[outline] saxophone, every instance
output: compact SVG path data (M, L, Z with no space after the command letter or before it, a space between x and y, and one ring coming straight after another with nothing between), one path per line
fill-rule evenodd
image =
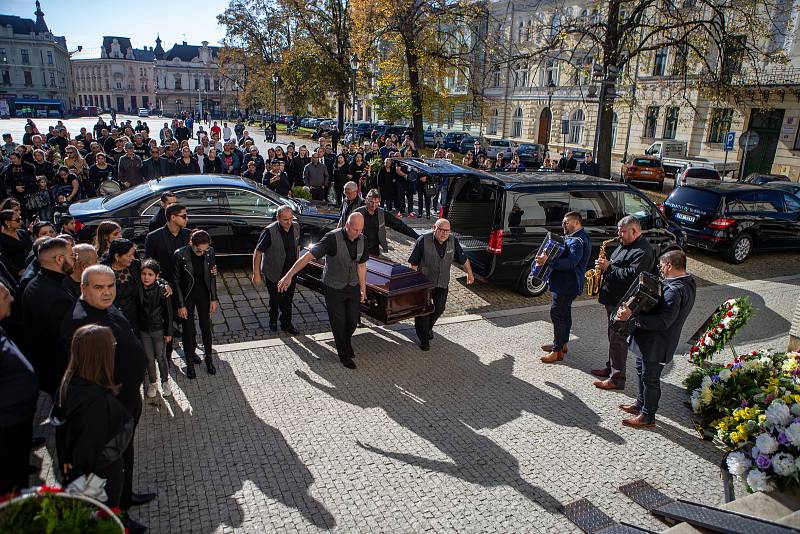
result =
M594 269L587 271L585 275L587 296L598 296L602 280L603 271L599 267L595 267ZM610 244L617 241L619 238L613 238L602 242L599 250L598 259L606 259L606 247Z

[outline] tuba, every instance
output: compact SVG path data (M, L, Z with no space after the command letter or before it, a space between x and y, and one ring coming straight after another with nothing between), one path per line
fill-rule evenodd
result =
M586 292L588 296L598 296L602 280L603 271L598 267L595 268L586 272L585 277ZM606 259L606 247L610 244L617 241L619 238L614 238L602 242L599 250L598 259Z

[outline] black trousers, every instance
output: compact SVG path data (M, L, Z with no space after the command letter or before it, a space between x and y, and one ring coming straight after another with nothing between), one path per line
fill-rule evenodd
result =
M430 339L434 325L438 319L443 313L445 309L449 288L433 288L431 293L434 305L434 310L430 315L419 316L415 317L415 327L416 333L420 341L424 341Z
M33 416L13 425L0 427L0 460L4 466L0 470L0 495L28 487L29 483L29 471L33 422Z
M323 187L311 187L310 189L312 200L317 200L321 201L325 200L325 197L327 192L327 188Z
M342 289L336 289L326 285L324 287L325 301L338 355L343 360L355 357L354 351L351 343L351 339L360 319L360 286L346 286Z
M421 183L418 187L417 196L418 204L418 208L417 212L420 217L422 216L423 204L424 206L426 215L430 217L431 211L431 197L426 194L424 186Z
M575 295L568 295L551 292L552 298L550 310L550 315L554 333L553 344L554 350L558 350L569 341L569 339L572 323L572 313L571 306L576 297Z
M139 402L138 407L133 410L134 424L134 429L129 444L122 457L123 467L123 478L120 499L120 506L123 510L127 510L131 505L132 488L134 471L135 449L135 435L141 413L141 402Z
M123 490L125 486L125 465L124 456L105 468L95 470L95 474L106 480L105 489L108 499L105 503L107 507L120 507Z
M281 323L282 327L287 327L292 324L292 305L296 284L296 277L292 279L292 282L285 292L278 292L277 284L270 281L264 277L264 281L269 293L269 319L270 323L277 323L280 312Z
M195 314L199 323L204 349L204 354L208 356L212 355L212 335L210 315L210 299L205 290L201 291L193 291L186 297L185 304L188 314L187 318L183 322L182 342L184 352L187 358L195 354L197 348L195 322Z

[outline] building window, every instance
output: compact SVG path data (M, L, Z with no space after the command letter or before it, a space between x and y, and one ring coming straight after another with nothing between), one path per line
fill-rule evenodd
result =
M677 107L668 107L666 110L663 138L665 139L675 139L678 124L679 108Z
M2 73L2 83L5 85L10 85L11 83L10 76L10 72L7 70L3 70Z
M656 51L653 70L653 76L663 76L665 72L668 54L668 48L662 47Z
M729 108L714 108L711 112L711 117L709 131L707 141L710 143L724 143L727 132L730 131L733 114L733 109Z
M49 65L53 65L53 55L52 51L47 51L47 62Z
M649 106L647 109L646 114L644 132L644 138L655 138L659 111L659 106Z
M558 66L554 60L548 60L545 65L545 77L542 85L547 86L551 84L558 85Z
M678 76L682 75L686 72L688 56L688 44L683 43L675 46L675 56L673 60L671 75Z
M156 90L159 89L159 78L156 76L154 80L154 86Z
M22 64L30 64L29 51L26 49L21 49L21 60Z
M56 86L56 82L55 73L51 72L50 71L49 78L51 88Z
M177 90L182 90L182 80L180 75L175 75L174 85L174 89Z
M611 143L612 149L616 144L618 129L618 122L619 124L618 115L614 111L612 121L612 129L611 136L612 140Z
M33 86L32 77L32 73L29 71L24 71L24 82L25 86Z
M517 87L524 87L528 85L528 68L527 64L522 64L516 71L515 75L515 79L514 86Z
M499 113L498 109L493 109L491 114L487 133L491 135L497 135ZM438 125L441 126L441 123Z
M523 126L523 113L521 108L517 107L514 113L512 129L512 137L518 138L522 136Z
M501 81L501 74L500 69L495 69L492 73L492 87L496 88L500 87Z
M209 78L205 78L204 81L204 85L205 91L209 91L211 86L210 80Z
M746 36L737 35L726 37L723 44L723 56L721 76L723 82L730 82L733 76L741 73L743 59L746 41Z
M122 89L122 85L121 81L116 81L115 83L116 89Z
M582 109L576 109L572 114L569 121L569 143L574 144L582 144L583 140L583 136L585 115Z
M194 81L194 89L196 90L200 90L200 80L199 78L195 78Z
M214 79L213 86L214 84L214 91L220 91L220 83L219 79Z
M9 62L8 61L8 60L5 48L0 48L0 62L5 63Z

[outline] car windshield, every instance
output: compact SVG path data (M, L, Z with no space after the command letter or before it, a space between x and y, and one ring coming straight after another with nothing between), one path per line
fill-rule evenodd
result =
M106 197L101 201L104 207L109 210L114 210L145 197L152 191L148 183L144 183L114 195Z
M688 168L685 175L688 178L694 178L707 179L720 180L719 172L713 169L699 168Z
M248 179L243 180L250 186L257 189L260 193L274 200L280 204L285 204L291 206L295 212L302 212L300 203L293 199L280 195L269 189L264 185Z
M708 211L716 211L719 205L721 196L716 192L690 187L681 187L675 189L666 202L671 205L684 206L690 206L702 209Z
M645 158L635 159L633 162L634 165L638 167L660 167L662 163L658 160Z
M493 146L506 147L510 144L508 141L498 140L494 140L490 142L490 146Z

